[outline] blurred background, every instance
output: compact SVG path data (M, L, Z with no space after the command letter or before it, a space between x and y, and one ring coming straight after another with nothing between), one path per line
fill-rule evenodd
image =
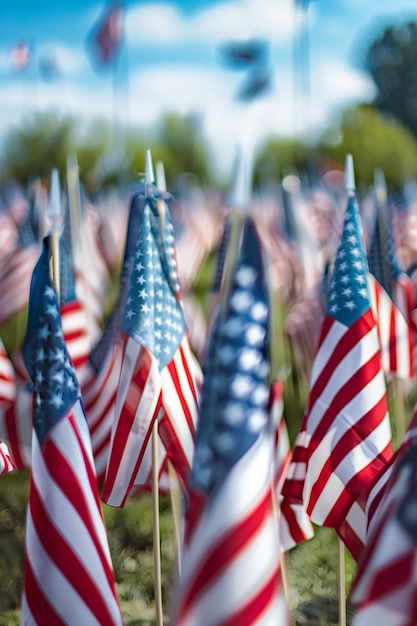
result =
M76 149L82 181L91 189L122 176L135 180L144 167L144 146L151 146L155 159L163 159L169 183L186 171L198 177L201 184L229 184L236 144L245 142L253 153L255 177L314 162L327 157L342 163L347 150L353 153L359 182L369 183L375 164L375 154L389 181L398 185L415 173L416 89L413 70L417 53L416 29L417 11L412 0L362 2L350 0L248 0L232 1L206 0L168 2L75 0L59 2L21 0L1 5L0 14L0 174L3 179L10 175L25 183L32 177L49 175L52 166L63 172L68 151ZM361 149L354 143L361 136ZM362 154L365 139L367 155Z

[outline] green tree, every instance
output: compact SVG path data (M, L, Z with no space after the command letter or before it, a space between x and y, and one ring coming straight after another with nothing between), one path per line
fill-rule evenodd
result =
M308 170L313 155L311 150L307 145L296 139L274 137L267 140L259 149L256 157L254 170L255 174L255 184L261 184L271 179L275 179L279 176L283 176L288 172L293 170L304 171Z
M416 71L417 59L417 22L408 22L400 25L389 25L370 45L363 60L363 66L369 72L377 87L377 94L374 104L380 111L394 116L401 121L417 136L417 75Z
M4 159L4 175L13 177L25 185L29 180L39 177L49 179L52 168L57 168L62 175L65 171L67 155L73 148L72 138L74 127L74 121L71 117L61 118L53 112L44 114L36 114L24 121L21 127L12 128L6 136L3 147Z
M399 189L408 178L417 176L417 141L411 132L399 121L385 116L370 105L360 105L346 111L338 128L329 129L325 134L319 148L319 152L336 160L343 167L347 153L351 153L354 159L356 180L358 186L370 186L373 182L375 169L380 169L384 171L387 184L391 189Z

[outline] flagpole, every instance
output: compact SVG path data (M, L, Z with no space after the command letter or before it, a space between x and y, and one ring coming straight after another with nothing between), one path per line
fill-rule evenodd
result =
M220 295L219 314L221 317L225 315L225 307L228 301L228 295L231 285L231 279L238 252L241 236L244 218L244 212L248 211L251 181L249 174L249 160L247 152L242 146L238 146L235 163L235 173L232 190L229 198L230 214L229 220L230 228L227 246L225 253L223 277L220 289Z
M338 537L339 559L339 578L338 582L339 586L339 626L346 626L346 588L345 565L345 547L343 541Z
M180 496L181 493L178 479L171 462L168 460L168 467L171 503L174 527L174 532L176 543L176 551L178 576L181 576L181 555L182 545L180 529L180 522L182 509L181 505ZM166 192L166 185L165 172L163 162L159 161L155 165L157 186L160 191ZM163 229L166 209L164 200L157 200L157 207Z
M346 626L346 588L345 565L345 549L344 544L338 536L338 565L339 617L339 626ZM348 194L354 194L356 190L354 171L353 158L351 154L347 154L346 157L345 164L344 183L345 189Z
M154 561L154 586L156 617L156 626L163 626L162 588L161 577L160 527L159 504L158 445L158 426L159 412L155 419L152 430L152 501L153 517L154 521L153 525ZM152 197L152 185L154 181L154 177L151 153L148 148L146 152L145 171L145 193L147 198Z
M50 223L50 250L51 252L50 267L51 276L59 301L60 297L60 265L59 242L61 222L62 218L61 209L61 203L59 177L57 169L53 169L51 175L51 180L49 200L48 211L48 216Z

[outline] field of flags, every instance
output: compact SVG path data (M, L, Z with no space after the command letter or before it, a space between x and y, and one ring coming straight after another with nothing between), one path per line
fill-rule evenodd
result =
M311 187L292 174L269 189L251 190L242 158L228 200L213 191L175 199L166 188L162 163L154 164L147 150L145 180L118 199L91 201L83 192L75 160L70 158L65 182L53 171L48 185L39 183L27 191L13 183L3 190L0 217L0 469L5 483L10 472L30 472L25 529L23 586L20 607L22 624L123 624L102 507L124 507L128 500L139 501L145 491L153 501L155 623L176 626L293 625L286 553L314 536L317 525L333 529L358 566L349 598L355 626L378 620L381 626L410 626L417 622L415 595L417 540L416 440L415 389L417 333L417 300L414 270L417 248L413 233L415 202L410 192L402 206L392 200L378 169L373 188L362 194L356 191L352 156L347 154L343 183L337 188ZM168 606L162 606L160 572L159 495L171 497L177 545L178 568ZM302 418L286 401L298 386L308 390L297 399L302 406ZM342 593L339 624L346 624L345 600Z

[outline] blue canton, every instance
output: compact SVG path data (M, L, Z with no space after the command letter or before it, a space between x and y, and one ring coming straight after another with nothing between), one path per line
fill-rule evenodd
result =
M24 360L32 380L34 400L34 427L39 440L42 445L50 429L67 414L80 394L79 387L74 368L69 356L63 336L61 324L61 319L57 295L52 285L50 277L48 247L45 239L42 253L34 270L30 291L28 325L24 345Z
M157 361L160 371L173 359L185 333L185 321L178 295L179 286L175 263L172 228L167 224L164 229L170 231L168 240L162 239L160 219L153 200L148 199L143 210L142 220L139 226L134 261L129 283L127 297L122 317L121 329L150 351Z
M208 493L227 475L229 471L252 446L265 428L268 418L269 380L268 340L269 302L264 277L261 249L252 220L246 219L240 253L235 269L226 312L223 317L217 319L209 342L207 359L204 368L204 378L200 419L191 478L193 484Z
M349 199L345 214L343 229L334 268L329 287L327 311L327 315L346 325L350 326L370 308L370 298L367 279L368 269L362 238L359 212L356 197L352 195Z

